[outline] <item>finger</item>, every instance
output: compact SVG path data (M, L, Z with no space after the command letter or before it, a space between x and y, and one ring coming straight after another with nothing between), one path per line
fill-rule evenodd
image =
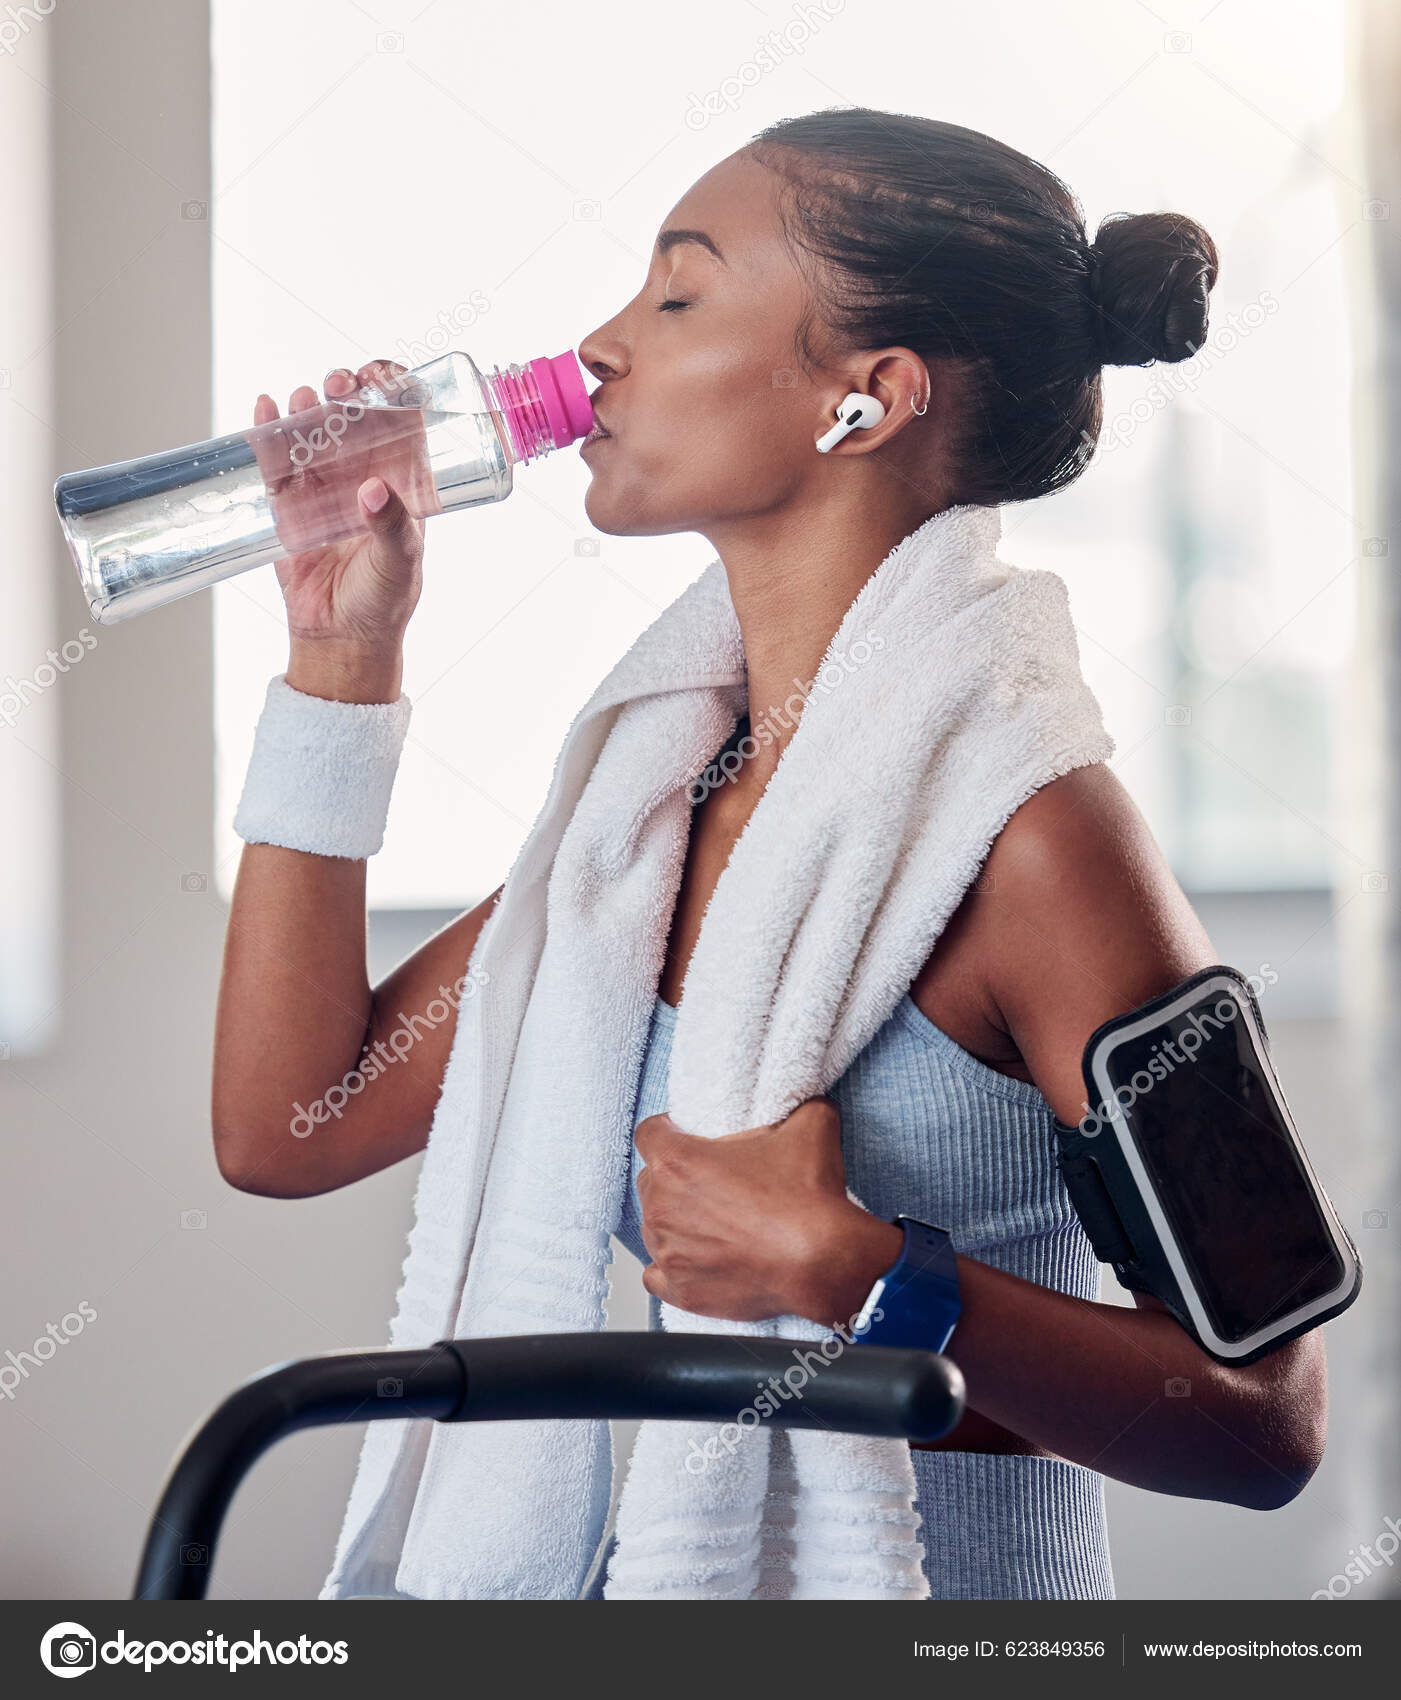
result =
M354 374L347 367L333 369L324 376L323 383L323 393L328 400L342 398L349 394L354 393L357 387Z
M363 365L356 373L357 380L362 383L376 382L388 375L396 375L404 372L408 369L401 363L383 357L379 357Z
M804 1101L793 1109L778 1126L812 1130L822 1135L829 1135L835 1131L839 1134L841 1126L840 1108L835 1100L829 1096L822 1096Z
M775 1129L775 1124L761 1124L754 1127L735 1131L726 1135L716 1136L715 1143L750 1139L773 1133Z
M315 389L307 385L298 386L292 393L289 402L289 412L294 414L318 406L319 398Z
M256 400L253 415L253 422L256 427L273 422L278 416L278 410L275 401L265 393L261 393Z
M408 370L403 364L383 358L379 358L366 363L355 374L356 381L363 386L372 386L389 396L395 395L399 387L397 379Z
M835 1098L829 1094L820 1094L802 1101L789 1114L796 1115L802 1112L812 1113L837 1111L839 1107Z
M637 1125L634 1135L634 1144L645 1161L650 1162L653 1154L657 1154L681 1140L694 1137L685 1133L668 1113L663 1112L647 1117Z
M680 1130L668 1112L659 1112L648 1116L638 1123L636 1131L640 1132L643 1129L653 1129L670 1128Z
M661 1301L670 1304L674 1303L672 1292L664 1276L656 1263L649 1263L643 1270L642 1279L644 1287L647 1292Z
M419 535L401 497L378 476L364 481L358 488L357 497L366 521L366 529L389 546L389 557L381 556L379 565L388 566L403 558L416 556L419 545Z

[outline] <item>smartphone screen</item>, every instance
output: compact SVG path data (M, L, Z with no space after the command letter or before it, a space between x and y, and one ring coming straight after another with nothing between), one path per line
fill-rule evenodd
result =
M1233 1344L1338 1289L1348 1274L1324 1211L1237 1000L1243 993L1215 991L1176 1016L1155 1019L1145 1032L1116 1042L1101 1064L1119 1098L1133 1138L1213 1328L1220 1338Z

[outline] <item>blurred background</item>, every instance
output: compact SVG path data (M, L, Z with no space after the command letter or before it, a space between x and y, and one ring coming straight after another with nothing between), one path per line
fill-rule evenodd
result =
M271 566L111 629L90 620L51 508L53 477L245 427L255 401L381 354L412 365L457 347L488 367L577 346L640 287L655 233L692 180L776 117L837 104L926 113L994 134L1053 168L1082 200L1090 233L1111 211L1179 210L1206 225L1222 253L1207 345L1186 364L1106 372L1105 432L1093 464L1068 492L1004 512L1005 557L1068 581L1086 669L1119 747L1113 765L1144 811L1226 962L1278 975L1262 999L1280 1073L1311 1154L1367 1266L1362 1299L1328 1329L1333 1423L1326 1462L1299 1500L1268 1515L1107 1484L1113 1564L1121 1598L1387 1597L1401 1584L1372 1544L1400 1514L1397 1118L1401 942L1397 921L1398 563L1401 559L1401 20L1387 0L989 1L976 9L911 0L738 0L684 20L679 53L649 3L488 9L454 0L28 0L0 18L0 226L0 479L9 537L0 636L0 1256L1 1596L123 1597L172 1450L225 1390L269 1362L385 1340L409 1224L417 1159L330 1196L291 1203L239 1195L217 1175L208 1129L211 1043L220 954L240 844L230 826L266 684L287 662L285 618ZM509 503L434 520L404 674L415 713L382 852L369 863L371 980L500 883L535 817L568 723L616 658L712 557L700 536L616 540L593 532L582 511L587 469L568 452L528 469ZM261 1462L237 1501L212 1589L216 1597L313 1597L326 1571L360 1443L358 1429L297 1436ZM616 1250L612 1324L644 1327L638 1268Z

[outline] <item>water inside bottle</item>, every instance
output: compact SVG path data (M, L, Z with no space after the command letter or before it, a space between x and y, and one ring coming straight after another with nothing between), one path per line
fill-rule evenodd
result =
M243 570L255 560L273 561L365 532L357 489L370 476L383 476L417 518L500 498L511 486L504 424L489 410L443 408L441 391L430 408L403 404L416 398L408 392L395 400L333 401L224 437L61 479L55 487L58 508L90 607L102 622L123 618Z
M54 486L55 505L90 608L99 622L112 623L266 562L273 562L363 533L367 529L357 490L370 477L381 476L419 519L504 498L512 489L513 469L587 435L593 414L580 363L572 352L482 374L468 355L455 351L345 397L225 437L59 477Z
M421 519L443 511L433 474L428 437L442 438L459 416L404 405L366 406L353 402L328 402L241 434L254 454L280 546L290 555L364 532L365 525L357 490L369 478L378 476L401 496L410 513Z

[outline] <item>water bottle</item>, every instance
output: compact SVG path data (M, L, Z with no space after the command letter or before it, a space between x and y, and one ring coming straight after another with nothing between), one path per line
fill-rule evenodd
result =
M364 532L356 491L365 479L381 471L418 518L505 498L511 492L515 464L532 461L587 435L594 423L582 368L572 351L483 374L468 355L456 351L344 397L231 435L137 459L61 476L53 488L59 519L94 619L109 626L243 571Z

